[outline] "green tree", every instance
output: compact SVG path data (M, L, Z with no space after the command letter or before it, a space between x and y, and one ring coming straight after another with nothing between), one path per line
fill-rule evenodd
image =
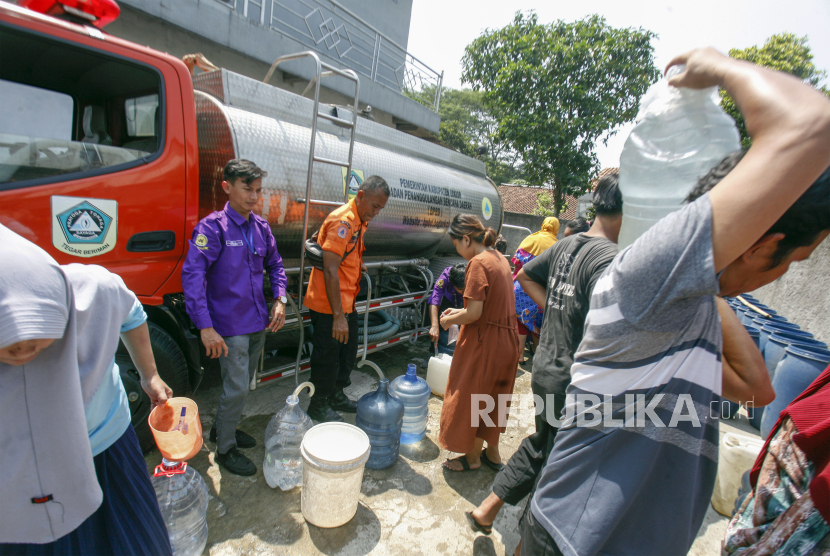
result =
M813 56L807 42L807 36L798 37L791 33L782 33L770 37L761 48L754 46L744 49L733 49L729 51L729 56L737 59L749 61L759 65L790 74L815 87L830 97L830 91L824 86L820 86L822 81L827 77L827 72L817 68L813 62ZM747 132L744 119L731 96L721 89L721 105L726 112L735 119L741 138L742 147L748 148L751 144L751 140Z
M565 194L578 196L590 188L590 179L599 168L594 149L596 142L636 116L640 97L660 75L653 62L652 32L642 29L618 29L608 26L603 18L595 15L573 23L558 21L545 25L539 23L536 14L523 15L518 11L512 23L499 30L487 30L467 47L462 62L463 67L462 80L484 93L484 98L498 119L494 140L522 156L524 174L531 182L549 185L552 189L554 212L560 214Z
M533 210L533 214L546 217L551 216L557 216L566 210L568 206L567 202L562 202L558 211L555 202L555 198L552 191L547 189L543 189L537 192L537 207Z
M465 155L480 158L486 163L488 176L497 184L510 182L523 176L519 156L493 139L498 126L498 120L493 114L491 107L487 105L482 92L469 89L461 89L443 88L439 110L441 120L438 137L441 143ZM426 86L417 93L404 92L411 98L430 107L435 94L435 86ZM478 146L486 147L486 154L482 156L478 155Z

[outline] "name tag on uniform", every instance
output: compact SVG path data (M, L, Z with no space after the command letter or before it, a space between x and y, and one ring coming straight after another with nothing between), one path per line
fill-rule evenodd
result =
M226 242L226 246L237 247L243 246L244 244L242 240L227 240Z

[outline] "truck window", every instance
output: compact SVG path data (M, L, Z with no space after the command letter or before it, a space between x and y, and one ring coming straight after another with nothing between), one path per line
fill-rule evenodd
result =
M0 27L0 127L0 189L8 189L79 177L89 172L116 171L144 163L161 150L163 143L163 99L160 75L153 69L103 52L74 46L21 30Z

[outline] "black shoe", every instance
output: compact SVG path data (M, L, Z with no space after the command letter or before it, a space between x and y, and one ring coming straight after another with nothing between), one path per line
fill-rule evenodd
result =
M347 397L343 390L339 390L327 398L328 404L332 409L349 413L355 413L357 409L357 402L354 401Z
M312 401L307 409L307 413L311 419L320 423L329 422L344 422L344 418L331 408L328 403L322 402L314 403Z
M236 428L235 435L236 446L243 449L255 447L257 443L253 437L246 433ZM215 425L211 429L209 435L209 441L215 443L217 442L217 433Z
M232 447L226 454L221 454L217 452L215 458L216 463L231 473L236 475L245 476L250 476L255 474L257 469L253 462L239 451L236 447Z

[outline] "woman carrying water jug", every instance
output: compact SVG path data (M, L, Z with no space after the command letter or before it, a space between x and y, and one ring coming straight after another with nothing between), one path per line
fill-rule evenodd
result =
M445 330L452 324L462 325L451 367L441 416L439 442L444 449L465 455L443 462L444 467L452 471L465 471L479 468L482 462L495 469L502 468L498 445L500 433L504 432L507 418L507 401L512 393L519 359L519 351L513 283L509 264L503 255L493 249L497 234L492 228L485 229L474 215L461 214L454 217L448 232L459 254L469 261L466 272L463 309L447 309L439 321ZM481 450L486 441L487 449Z

